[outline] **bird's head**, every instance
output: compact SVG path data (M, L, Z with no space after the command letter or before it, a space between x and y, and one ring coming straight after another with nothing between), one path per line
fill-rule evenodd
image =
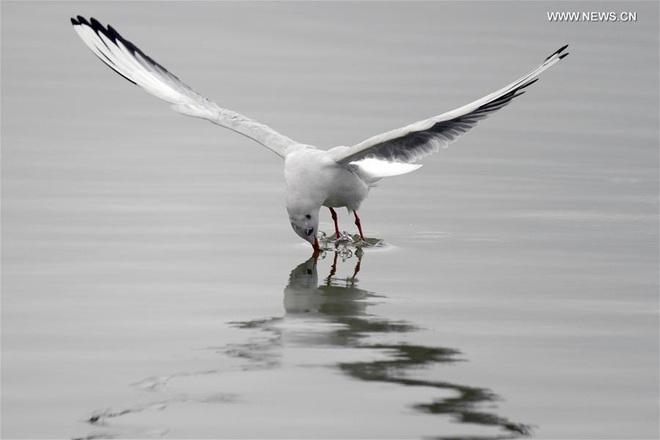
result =
M294 231L302 238L307 241L317 250L318 244L317 235L318 231L319 215L319 210L301 210L289 209L289 216L291 225Z

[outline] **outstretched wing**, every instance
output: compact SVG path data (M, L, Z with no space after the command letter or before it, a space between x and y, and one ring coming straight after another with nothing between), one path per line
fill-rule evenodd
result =
M462 107L428 119L416 122L407 126L375 136L355 145L336 157L336 161L343 164L368 158L397 162L411 163L440 149L447 146L475 126L481 120L508 104L516 97L524 93L523 89L537 81L539 75L568 54L563 52L569 45L565 45L544 60L544 62L524 76L505 87L491 94Z
M239 133L254 140L282 157L286 155L287 148L298 143L267 126L237 113L220 107L216 104L196 92L122 36L110 26L105 27L94 18L87 21L82 15L71 19L74 29L83 41L104 63L126 79L139 86L149 93L171 104L172 109L184 115L205 119Z

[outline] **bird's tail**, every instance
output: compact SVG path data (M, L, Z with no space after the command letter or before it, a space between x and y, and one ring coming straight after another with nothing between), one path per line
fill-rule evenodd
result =
M351 162L357 169L358 174L368 183L373 183L385 177L390 177L409 173L418 169L423 165L419 164L412 164L382 160L373 158L367 158L357 161Z

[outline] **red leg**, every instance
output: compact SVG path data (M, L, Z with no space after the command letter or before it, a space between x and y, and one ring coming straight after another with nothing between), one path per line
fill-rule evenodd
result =
M359 272L361 267L361 258L358 258L358 261L354 269L354 272L352 277L351 278L353 281Z
M331 268L330 272L327 278L326 277L326 282L328 286L331 286L332 281L332 277L335 275L337 270L338 252L334 252L333 262Z
M331 215L332 218L334 222L335 232L336 236L335 237L337 240L340 236L340 234L338 226L338 219L336 211L331 207L329 207L329 208Z
M355 218L355 223L358 228L359 233L362 240L362 241L366 242L361 225L361 222L356 211L353 211Z
M312 246L313 246L313 256L317 258L320 252L320 247L319 242L317 238L315 238L315 240Z

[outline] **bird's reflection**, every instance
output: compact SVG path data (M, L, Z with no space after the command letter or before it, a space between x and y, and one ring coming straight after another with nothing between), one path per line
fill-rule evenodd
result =
M359 350L377 350L387 354L383 359L358 362L340 362L336 366L347 375L360 381L381 382L410 387L427 387L452 392L453 397L438 398L429 402L420 402L412 405L417 411L451 417L455 422L501 428L501 435L480 438L507 438L530 434L531 426L511 421L482 408L498 401L499 397L488 389L433 380L415 378L415 372L419 372L421 367L457 362L460 352L452 348L405 344L369 343L370 337L392 333L414 332L417 328L410 323L385 319L367 313L367 309L375 303L380 296L372 292L358 287L358 276L362 265L362 254L347 259L338 252L332 252L332 263L328 276L319 280L317 257L313 257L301 263L291 271L288 282L284 290L284 307L287 314L282 318L236 323L240 327L268 329L282 338L282 321L295 319L299 317L316 317L328 324L322 332L314 331L312 323L297 331L289 329L287 340L295 339L297 343L313 345L330 345ZM353 266L352 276L336 277L339 258L344 264ZM291 338L291 333L297 333L297 337Z
M154 410L158 411L175 404L231 403L240 400L240 395L222 392L212 386L189 386L197 382L205 384L205 379L224 374L237 368L241 371L269 371L282 367L279 359L293 347L315 348L321 354L323 348L340 348L344 350L332 350L331 358L310 360L336 368L354 380L410 387L421 387L438 391L438 397L429 401L411 403L411 407L422 413L442 416L464 425L498 428L497 434L489 436L448 437L440 435L436 438L455 438L490 439L511 438L530 433L530 426L511 421L492 412L492 405L499 397L488 389L425 378L424 368L457 362L460 352L453 348L404 343L387 343L388 336L415 332L419 328L408 322L388 319L368 313L368 309L384 298L378 294L358 287L358 276L364 272L363 255L343 248L339 248L313 257L297 265L290 273L283 300L285 312L283 316L230 323L234 327L258 331L259 337L250 337L240 343L210 348L239 362L235 368L221 364L217 369L178 372L170 375L149 376L131 385L154 399L120 408L106 408L95 412L85 421L105 431L95 431L77 439L83 440L123 437L160 437L169 431L163 427L147 430L140 427L124 432L111 421ZM327 276L319 278L319 263L331 263ZM188 381L188 386L174 387L180 381ZM205 389L202 393L194 392L199 388Z

